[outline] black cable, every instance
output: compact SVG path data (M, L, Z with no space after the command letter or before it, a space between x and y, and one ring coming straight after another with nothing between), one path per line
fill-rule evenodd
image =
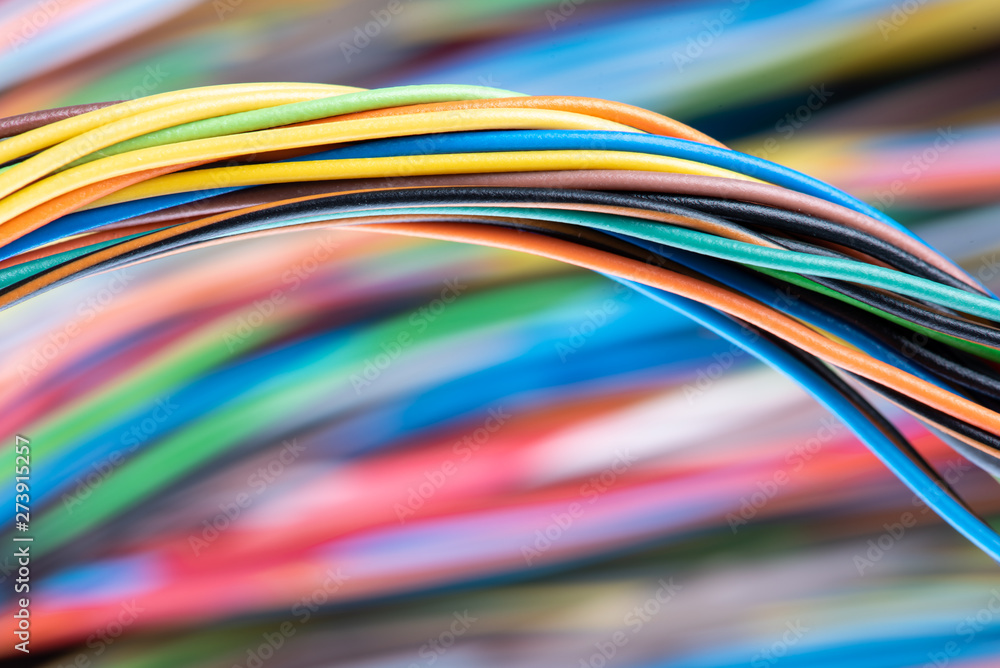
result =
M1000 329L969 321L959 317L946 314L903 299L895 298L888 294L841 280L805 275L805 277L823 286L868 305L927 328L994 348L1000 347ZM847 258L844 254L803 242L783 239L772 239L790 250L811 253L828 257Z
M908 411L944 428L986 446L998 454L993 458L1000 458L1000 438L991 433L929 406L893 389L852 373L851 375L862 384L881 394Z
M944 385L954 384L964 388L971 399L992 410L1000 411L1000 374L970 355L966 356L957 350L855 306L822 294L811 291L770 276L764 275L759 278L792 299L800 300L838 320L848 322L871 338L923 368L929 373L944 381Z
M422 188L345 193L268 208L281 220L307 214L294 212L305 210L315 215L352 209L417 204L454 204L458 203L501 204L513 202L528 203L580 203L634 208L641 207L664 213L703 219L741 233L767 240L767 235L757 234L735 223L676 205L658 202L648 197L624 193L533 188L459 187L455 188ZM838 282L827 286L878 308L936 330L988 345L1000 346L1000 331L967 321L922 310L910 304L883 294ZM255 224L256 217L243 214L222 223L200 228L212 236L240 226L250 227ZM829 249L800 245L804 243L778 238L779 243L807 249L815 254L843 257ZM197 240L205 240L210 237L198 231ZM158 244L153 248L163 250L170 246ZM17 287L18 283L8 286L8 290Z
M899 449L909 457L944 491L963 504L968 507L957 492L937 471L894 425L856 390L828 366L816 357L790 344L786 341L739 319L731 318L742 326L752 331L789 354L808 367L833 389L853 405Z
M784 232L790 232L834 243L860 251L899 270L975 294L981 294L969 285L935 266L881 239L859 230L816 217L788 210L752 203L708 197L686 196L651 193L636 193L642 197L701 211L737 222L758 226L765 226Z
M80 275L102 272L174 249L231 235L284 221L323 215L359 206L384 207L387 201L397 203L417 198L423 203L427 203L424 193L417 191L382 191L336 195L280 205L238 215L137 248L87 268ZM468 201L470 192L443 193L441 189L431 189L436 199L449 202L454 198L460 201ZM536 223L529 226L519 221L515 223L508 221L508 225L521 229L526 233L554 233L550 228L541 229ZM953 428L958 434L975 433L975 428L967 425ZM492 197L505 197L502 193L489 192L476 194ZM636 249L633 254L638 257L645 255L648 259L649 253L642 249ZM51 284L47 290L72 278L68 276ZM449 220L459 221L461 217L448 216ZM574 235L572 241L579 243L581 239ZM884 422L884 417L872 418ZM930 408L920 404L921 410ZM531 201L539 201L532 196ZM466 191L470 189L456 189ZM497 189L483 189L493 191Z
M486 204L501 204L513 202L536 203L540 201L554 203L584 203L623 206L643 203L636 197L596 191L571 191L555 189L499 188L463 188L423 188L337 193L324 197L284 204L238 215L131 251L114 260L104 262L47 286L44 291L73 279L96 273L90 269L106 271L121 265L184 246L238 233L264 224L353 210L391 206L471 203ZM700 213L666 205L656 205L658 210L690 217L711 218ZM721 226L754 235L732 222L720 220L714 221ZM0 295L10 292L32 278L28 278L0 289ZM521 227L528 228L524 222Z

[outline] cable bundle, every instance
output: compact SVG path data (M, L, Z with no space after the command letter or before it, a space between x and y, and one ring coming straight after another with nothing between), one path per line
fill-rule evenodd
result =
M631 579L649 573L649 590L628 609L656 593L660 577L683 585L682 598L664 608L655 625L689 628L694 619L718 618L711 590L731 577L718 560L747 561L753 584L731 627L750 634L723 647L702 629L688 652L750 657L782 635L786 612L763 601L789 595L759 571L772 566L755 562L763 549L773 559L809 559L846 580L864 576L864 598L888 596L900 570L927 569L925 587L947 588L940 561L958 562L987 579L992 563L945 533L927 506L919 506L842 424L814 405L793 383L751 363L750 356L680 315L591 273L523 254L330 229L279 236L186 253L65 285L5 313L0 431L31 435L34 650L72 641L64 665L79 655L129 664L136 657L196 651L214 659L209 665L246 665L246 650L287 620L297 629L295 642L314 635L336 639L344 622L386 598L419 611L459 586L452 608L484 619L510 614L505 600L540 586L607 611L596 627L582 619L571 648L558 624L541 632L513 626L525 649L543 639L551 654L589 656L627 613L607 604L621 599L601 583L620 555L632 555ZM990 483L901 411L889 410L906 437L986 512L996 512ZM912 653L944 644L966 605L974 611L984 590L977 582L955 592L955 608L916 615L925 640ZM858 597L839 598L844 633L837 641L811 634L798 648L850 651L876 619L846 610L858 604ZM867 543L912 513L920 523L880 559ZM597 585L551 583L552 575L598 562ZM844 582L811 579L809 608L829 606ZM664 654L663 636L648 626L628 650ZM534 596L514 605L527 620L540 615ZM745 609L775 623L742 628ZM477 624L466 640L489 636L494 623ZM332 570L350 578L319 593ZM912 629L883 632L900 645ZM478 594L503 581L514 591ZM585 509L563 527L574 503ZM814 610L801 617L815 629Z
M19 48L0 51L1 78L14 85L0 100L0 115L96 100L129 99L178 88L263 79L333 81L369 87L442 81L503 86L537 93L599 96L642 106L686 121L742 150L807 172L901 216L906 211L993 202L997 179L995 108L996 59L989 50L1000 34L1000 11L990 0L931 0L904 7L893 0L873 0L846 5L835 0L812 0L802 3L717 1L696 3L600 2L491 2L475 6L454 0L407 3L389 14L384 0L333 3L310 0L205 1L150 8L148 3L22 1L7 3L0 13ZM92 56L66 63L81 52Z
M735 152L683 125L635 107L583 98L531 97L478 86L418 86L367 91L307 84L254 84L187 90L120 103L40 112L3 120L0 226L0 304L6 309L80 277L129 268L143 261L226 241L295 229L336 228L456 241L527 253L597 271L650 299L633 302L648 330L622 328L619 341L635 347L613 355L566 340L560 354L585 356L609 374L615 367L636 372L746 350L799 382L849 428L928 505L995 559L1000 558L999 539L906 438L919 432L895 408L870 403L873 392L933 427L948 444L992 474L998 442L997 301L958 267L878 211L833 188L770 162ZM143 413L130 414L105 434L93 432L82 407L39 439L38 466L48 467L42 497L64 501L39 525L41 549L54 550L226 450L225 433L239 425L230 445L275 422L302 401L302 429L321 389L357 394L377 376L386 341L406 329L391 320L358 339L351 322L323 322L344 308L364 327L380 314L370 301L354 302L333 292L299 294L296 309L235 334L237 344L273 337L274 350L247 358L257 375L303 369L284 381L282 400L252 394L236 409L196 432L173 432L189 417L173 412L142 437L112 478L71 512L64 503L69 482L103 457L99 448ZM455 314L453 337L441 339L440 360L457 357L468 328L490 314L536 332L535 315L593 289L585 282L556 277L539 282L539 265L521 267L535 282L490 294ZM205 347L178 322L170 336L190 335L144 391L128 383L100 399L106 405L140 407L171 374L197 374L220 363L220 374L190 396L221 397L253 376L224 368L218 327ZM691 516L669 517L652 508L627 530L614 521L642 513L641 500L621 493L621 514L601 517L602 539L629 540L707 521L725 508L708 494ZM265 549L267 530L219 543L212 577L219 577L227 554ZM729 343L706 350L661 304L716 332ZM332 332L302 348L285 349L283 335L322 327ZM363 571L371 545L340 546L338 556ZM513 437L499 457L514 457L524 440L544 442L545 429ZM528 350L498 348L522 374L532 367ZM514 508L507 520L496 516L497 542L518 536ZM379 594L379 569L356 581L358 596ZM676 503L687 501L710 462L698 462ZM478 480L506 495L510 484L487 466ZM596 412L615 409L603 398L568 397ZM652 401L656 373L629 389ZM303 540L285 550L313 546L310 521L295 531ZM287 498L290 508L314 508L320 495ZM27 409L38 417L58 398L50 397ZM688 397L707 391L695 378L684 387ZM446 378L456 381L476 368L459 365ZM361 257L380 248L358 243L349 247ZM538 505L540 519L564 501ZM424 462L414 461L410 473L428 471ZM335 475L312 491L339 485ZM60 443L74 439L74 447L57 453ZM478 349L489 349L488 326ZM644 415L655 431L657 412ZM114 361L113 346L98 358ZM376 411L363 428L380 423ZM740 488L753 492L751 475ZM261 297L247 290L245 304ZM441 436L448 445L462 433Z

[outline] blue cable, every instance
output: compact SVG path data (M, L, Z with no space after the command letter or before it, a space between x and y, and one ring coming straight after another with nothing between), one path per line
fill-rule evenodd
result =
M1000 562L1000 536L987 524L977 517L961 503L947 494L908 456L900 450L850 402L837 392L821 377L800 361L766 339L747 340L737 323L711 308L685 298L622 279L609 277L631 287L641 294L688 316L698 323L746 350L763 362L797 382L818 401L840 419L879 459L935 512L996 561Z
M201 200L242 189L244 187L229 187L159 196L111 205L67 214L0 247L0 260L7 259L21 253L38 248L54 241L99 228L106 225L126 220L149 213Z
M541 131L490 131L443 133L428 136L391 138L368 141L290 159L284 162L295 162L433 154L499 152L533 150L609 150L635 152L692 160L757 178L841 205L885 223L934 250L918 236L887 215L836 188L816 179L758 157L683 139L627 132L545 130ZM107 207L109 216L103 219L102 208L72 214L32 232L1 251L0 260L57 239L141 214L246 188L234 187L159 197L148 203L132 202Z
M667 257L702 274L764 303L772 308L825 330L853 345L867 354L957 395L968 398L963 392L943 382L922 366L847 323L831 316L802 300L783 298L755 272L705 256L679 249L667 248L657 243L619 234L612 235L662 256ZM994 458L940 430L934 425L921 419L924 424L956 452L992 475L1000 477L1000 463Z
M709 257L679 249L667 248L654 242L618 234L612 234L617 237L685 266L759 301L776 310L823 329L846 341L873 357L956 394L964 396L919 365L844 321L833 317L803 300L783 298L755 272Z
M684 139L634 132L563 130L498 130L445 133L371 140L306 156L298 156L297 161L328 159L366 158L430 154L506 152L515 151L599 150L635 152L690 160L729 170L833 202L877 219L919 240L914 234L887 215L826 183L765 159L731 150Z

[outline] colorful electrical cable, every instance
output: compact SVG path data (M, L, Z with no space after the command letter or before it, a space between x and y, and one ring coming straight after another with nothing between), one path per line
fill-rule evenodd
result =
M51 643L77 641L118 612L118 600L84 585L106 569L131 568L143 573L125 587L154 611L143 624L210 619L295 603L334 562L354 574L338 595L341 604L453 585L561 563L583 550L605 551L706 525L732 505L704 480L747 492L773 461L742 467L739 457L722 464L709 458L622 478L576 535L552 548L526 545L520 527L543 524L581 495L576 473L602 471L602 463L558 465L546 457L581 439L555 417L586 414L614 425L640 423L630 407L648 400L645 421L655 430L664 412L690 410L677 390L658 400L659 373L725 350L749 353L794 380L854 434L929 507L996 561L1000 559L1000 537L922 451L945 444L990 473L997 470L1000 432L1000 301L961 268L883 213L820 181L756 157L738 153L673 120L623 104L578 98L534 97L479 86L412 86L369 91L311 84L246 84L179 91L115 104L63 109L4 120L0 180L0 308L25 309L44 293L86 277L133 270L142 262L229 241L325 227L352 240L320 289L297 292L290 307L234 336L228 331L235 307L276 298L235 283L192 317L161 320L184 302L169 283L126 329L93 340L110 346L54 368L11 365L7 378L73 372L80 391L92 383L97 392L67 405L42 391L3 424L12 434L29 421L35 444L37 556L64 567L42 596L35 620ZM361 460L314 473L308 485L283 487L268 509L222 535L159 533L153 543L79 566L62 551L113 530L130 507L151 503L192 480L205 465L301 433L346 457L383 446L388 435L379 422L404 423L411 403L436 392L447 395L406 438L442 444L388 464ZM594 271L618 281L642 327L600 323L606 346L559 346L582 366L535 378L529 370L554 354L534 348L528 332L548 338L605 283L532 259L516 265L471 261L481 284L432 318L390 276L366 289L364 263L382 250L362 232L446 240L524 253ZM420 488L428 471L444 470L462 438L449 424L494 396L501 378L517 378L528 425L498 438L459 483L420 503L399 493ZM731 400L747 403L734 429L789 401L795 386L754 378L732 384ZM429 552L435 535L459 536L468 521L488 521L494 532L480 547ZM231 592L272 577L286 589L246 603L227 597L199 610L194 592ZM274 519L310 508L281 545L268 540ZM547 486L522 488L519 472L546 460ZM433 275L435 257L403 251L391 259ZM531 397L543 387L575 384L550 404ZM582 382L593 376L629 379L615 391ZM250 555L263 566L249 571L227 569L228 560ZM406 549L418 563L403 574L392 550ZM187 284L190 291L213 293L211 274ZM349 518L333 514L347 499L364 510ZM718 334L708 343L676 313ZM526 332L512 341L498 335L505 326ZM135 352L114 352L131 339L144 342ZM17 391L0 394L0 404L17 405ZM409 363L389 364L412 345ZM79 483L107 469L96 487Z

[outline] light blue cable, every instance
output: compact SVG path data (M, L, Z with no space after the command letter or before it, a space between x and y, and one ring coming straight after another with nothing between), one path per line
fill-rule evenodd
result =
M696 322L742 348L760 360L798 383L821 404L836 416L901 480L936 513L996 561L1000 563L1000 535L962 503L943 491L911 458L901 451L856 408L811 369L769 341L760 337L749 339L737 323L711 308L685 298L623 279L609 277L666 306L686 315Z

